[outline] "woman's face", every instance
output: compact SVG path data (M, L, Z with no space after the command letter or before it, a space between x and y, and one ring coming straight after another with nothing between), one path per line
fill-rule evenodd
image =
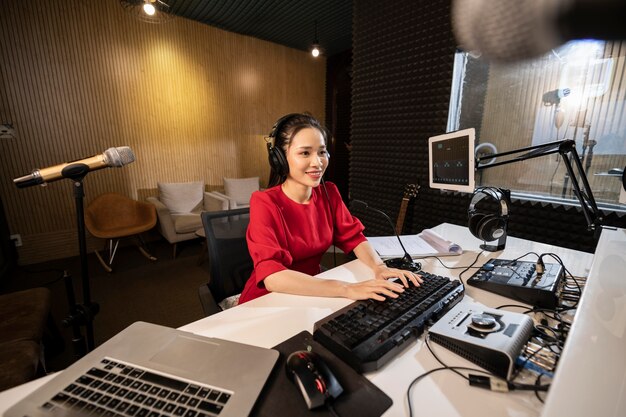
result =
M289 171L288 178L302 185L310 187L314 187L318 186L327 167L329 162L329 155L326 149L324 137L320 131L314 128L304 128L291 138L291 142L287 150L286 155L289 167Z

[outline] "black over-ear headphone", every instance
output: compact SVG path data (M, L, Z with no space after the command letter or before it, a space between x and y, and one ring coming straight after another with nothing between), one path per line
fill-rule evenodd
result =
M474 192L468 210L468 227L471 233L476 237L486 242L492 241L506 236L509 208L508 197L501 189L493 187L479 187ZM482 207L482 209L477 208L478 203L485 198L489 199L497 203L498 209L497 214Z
M275 146L276 139L280 134L286 122L292 118L299 115L298 113L290 113L277 120L268 136L273 140L267 143L269 165L279 176L286 176L289 172L289 168L287 159L283 149L279 146Z

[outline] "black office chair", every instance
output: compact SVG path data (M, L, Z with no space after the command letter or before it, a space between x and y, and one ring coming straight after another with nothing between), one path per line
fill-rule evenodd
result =
M224 303L231 297L240 294L253 269L253 263L248 250L246 239L246 233L249 221L249 208L236 209L212 212L202 212L201 217L207 241L210 269L210 282L199 287L198 291L203 310L208 316L227 308Z

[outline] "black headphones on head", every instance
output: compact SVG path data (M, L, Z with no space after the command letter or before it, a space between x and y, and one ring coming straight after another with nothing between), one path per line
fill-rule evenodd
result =
M486 242L492 241L506 236L509 208L509 199L507 194L501 189L494 187L479 187L474 192L468 210L468 227L471 233L476 237ZM485 208L477 208L478 203L485 198L496 202L499 211L496 213Z
M271 169L281 176L286 176L289 172L289 167L287 159L283 149L279 146L274 146L276 139L280 134L286 122L293 117L298 116L298 113L291 113L281 117L277 120L268 136L273 140L267 142L268 158Z

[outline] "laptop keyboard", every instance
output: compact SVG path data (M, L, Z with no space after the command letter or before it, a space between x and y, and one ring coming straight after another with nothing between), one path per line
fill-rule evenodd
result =
M67 409L73 413L99 415L110 417L132 416L137 417L163 417L167 416L190 417L206 417L218 415L233 393L226 390L193 383L156 373L140 367L105 357L98 366L92 368L43 405L43 409L52 410L56 408Z

